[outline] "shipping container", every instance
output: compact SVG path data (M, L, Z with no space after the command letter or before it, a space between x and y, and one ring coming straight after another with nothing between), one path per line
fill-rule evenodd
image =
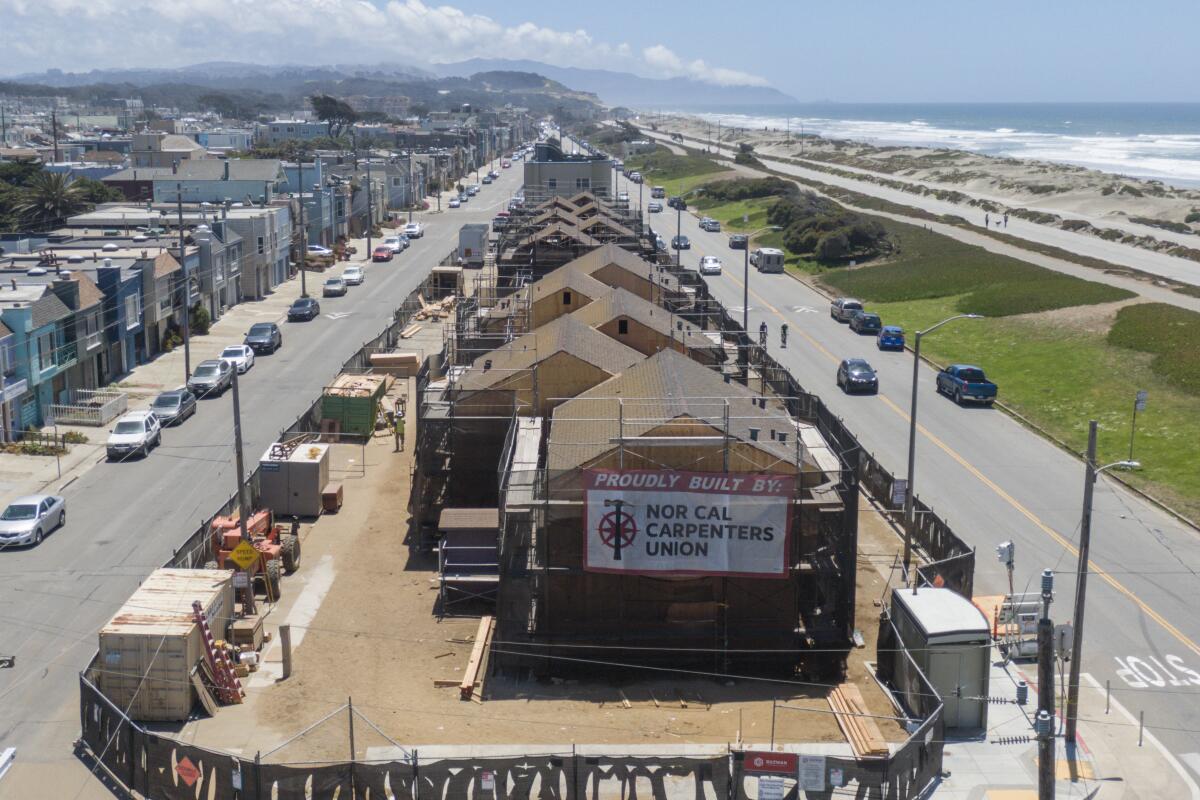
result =
M343 375L338 376L333 383L324 389L321 406L322 420L332 420L339 424L339 432L367 436L373 435L379 408L380 400L387 391L389 378L383 375Z
M329 480L329 445L310 443L299 443L294 446L274 445L263 455L259 463L260 501L262 506L272 511L277 517L315 517L320 515L322 510L322 492Z
M99 633L99 657L96 674L96 686L116 706L127 709L131 719L149 721L183 721L189 717L195 698L191 675L206 655L199 626L193 618L193 601L199 601L215 638L224 638L235 607L231 570L163 569L153 571Z

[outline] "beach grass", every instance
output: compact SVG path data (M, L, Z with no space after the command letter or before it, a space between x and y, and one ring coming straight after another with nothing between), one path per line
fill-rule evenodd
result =
M1099 453L1102 464L1128 458L1131 417L1135 394L1140 388L1149 391L1148 407L1138 415L1134 455L1144 466L1139 471L1122 473L1122 477L1193 518L1200 516L1200 470L1196 469L1195 442L1200 441L1200 396L1180 388L1172 375L1164 375L1154 367L1158 356L1112 344L1103 331L1061 320L1054 313L1025 317L1006 317L964 322L925 338L922 353L940 364L959 362L979 364L1000 387L1000 400L1079 453L1086 449L1087 421L1095 418L1099 423ZM870 304L870 309L881 314L885 324L897 324L910 331L930 325L955 313L967 294ZM1117 314L1128 317L1113 327L1143 344L1151 334L1144 321L1155 316L1155 309L1130 313L1157 304L1129 305Z
M625 172L638 171L642 173L646 186L663 186L669 195L678 195L696 187L706 180L728 171L726 167L702 155L677 155L665 148L660 147L650 153L631 157L625 161Z
M1152 354L1151 369L1159 376L1184 392L1200 397L1200 351L1195 347L1200 338L1200 313L1162 303L1144 303L1121 308L1108 334L1107 342L1115 346Z
M1135 297L1130 291L1069 276L975 246L966 244L915 225L880 219L897 247L887 262L850 269L829 270L822 274L821 281L835 290L875 302L898 302L954 296L958 298L954 311L958 313L978 313L987 316L1006 316L1115 301Z

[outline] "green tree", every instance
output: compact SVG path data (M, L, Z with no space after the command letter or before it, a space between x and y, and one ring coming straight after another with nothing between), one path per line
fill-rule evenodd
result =
M7 161L0 162L0 181L17 187L24 186L35 175L42 171L42 164L35 160L25 159L21 160Z
M337 138L351 125L360 118L358 113L347 103L337 98L323 94L321 95L314 95L309 98L314 111L319 119L327 124L330 138Z
M79 188L81 195L87 203L92 205L109 202L117 202L123 200L123 195L121 191L100 181L85 177L79 177L71 185Z
M843 259L848 255L850 247L846 234L841 231L833 231L822 236L818 242L814 252L818 261L825 263L837 262Z
M87 206L88 202L84 195L84 190L63 173L49 173L43 171L31 177L21 192L20 198L13 210L14 214L25 224L37 229L50 228L62 222L66 217L79 212Z

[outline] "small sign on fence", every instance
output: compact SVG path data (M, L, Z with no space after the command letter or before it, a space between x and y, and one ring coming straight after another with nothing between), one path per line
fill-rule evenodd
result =
M798 788L803 791L826 791L826 757L819 755L799 755Z
M495 791L495 773L490 770L485 770L480 773L481 783L481 789L484 791Z
M781 777L771 776L765 776L758 779L758 792L757 796L758 800L782 800L784 793L784 782Z
M907 479L901 479L897 478L893 480L891 496L891 504L895 507L900 507L905 504L907 497L908 483Z

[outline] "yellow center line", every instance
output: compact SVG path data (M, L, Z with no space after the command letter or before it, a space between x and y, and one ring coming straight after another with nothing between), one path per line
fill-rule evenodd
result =
M963 457L954 449L922 425L918 424L918 431L930 441L1057 543L1077 558L1078 550L1067 538L1052 528ZM1143 612L1183 645L1200 657L1200 646L1154 610L1094 561L1089 560L1089 569L1116 590L1127 597ZM818 351L831 361L838 364L841 360L808 334L801 330L800 335ZM908 423L910 418L907 412L881 393L877 398ZM786 316L751 289L749 293L779 318L786 321ZM728 277L741 288L745 285L730 273Z

